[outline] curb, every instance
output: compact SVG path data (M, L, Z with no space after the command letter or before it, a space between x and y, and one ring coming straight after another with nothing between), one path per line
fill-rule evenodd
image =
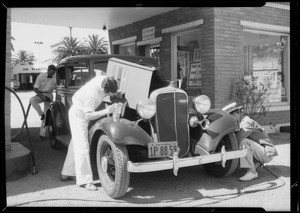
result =
M30 173L31 167L31 160L30 151L19 143L17 142L12 142L11 145L11 149L10 151L6 151L6 180L8 181L12 181L17 180L25 176Z

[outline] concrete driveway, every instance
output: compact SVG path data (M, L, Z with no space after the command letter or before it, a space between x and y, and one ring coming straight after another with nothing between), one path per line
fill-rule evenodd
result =
M262 208L268 211L290 211L291 196L290 195L290 133L275 133L270 135L280 155L266 165L268 169L278 175L280 180L273 176L263 168L258 168L259 178L249 182L241 182L237 179L246 171L238 170L229 177L221 178L212 177L203 170L202 166L185 168L179 170L178 176L174 176L172 171L165 171L140 174L131 174L130 186L127 194L119 199L112 199L105 194L98 180L95 182L99 189L98 191L90 192L75 185L75 182L61 182L59 178L67 150L55 151L51 149L48 140L41 141L38 134L40 121L38 117L32 109L29 119L30 134L33 144L37 164L38 174L33 175L29 174L19 180L7 182L6 185L8 207L59 207L63 206L72 207L207 207L217 208L220 207L239 207ZM24 131L14 140L28 147L28 142ZM20 93L23 98L34 94L24 94ZM15 125L22 124L19 118ZM13 134L19 129L12 129ZM30 126L34 124L37 126Z

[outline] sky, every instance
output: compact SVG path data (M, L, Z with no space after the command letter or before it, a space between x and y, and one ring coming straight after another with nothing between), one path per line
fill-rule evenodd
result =
M51 49L50 46L54 44L58 43L63 40L63 38L70 35L70 28L68 27L57 26L49 25L33 24L13 22L11 24L11 35L16 39L11 41L15 50L11 53L14 55L20 50L25 50L29 52L34 54L35 58L39 61L44 61L52 57ZM88 35L97 34L101 37L99 38L103 37L108 38L107 31L103 31L98 29L74 28L72 28L72 36L77 37L80 41L84 38L88 38ZM43 44L38 45L33 42L43 42Z

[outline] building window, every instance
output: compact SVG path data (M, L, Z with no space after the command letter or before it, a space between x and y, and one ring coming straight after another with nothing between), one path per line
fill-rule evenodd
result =
M134 42L132 43L124 44L119 46L119 54L124 55L135 55L135 44Z
M270 95L267 98L267 102L272 103L284 102L288 101L289 91L289 62L288 57L289 49L287 44L288 40L288 35L281 34L273 32L262 31L258 31L244 30L244 76L257 76L258 80L262 82L265 80L271 81Z

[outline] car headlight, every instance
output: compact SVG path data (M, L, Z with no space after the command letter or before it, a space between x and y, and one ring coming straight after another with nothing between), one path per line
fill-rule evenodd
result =
M195 108L197 111L198 112L202 114L206 113L210 108L211 106L211 102L208 96L204 95L199 95L201 96L198 96L193 100Z
M141 117L145 119L149 119L153 117L155 115L156 111L156 106L154 102L149 99L145 99L138 103L136 109L138 113Z

